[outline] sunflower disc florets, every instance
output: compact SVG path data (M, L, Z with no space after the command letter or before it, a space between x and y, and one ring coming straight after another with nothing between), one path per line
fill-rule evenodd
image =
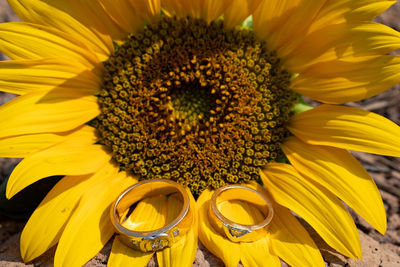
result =
M114 54L105 62L104 83L97 97L102 113L91 123L98 129L99 141L112 152L113 158L121 168L143 179L161 178L174 180L190 188L193 193L198 194L207 187L217 188L228 183L241 183L259 179L259 169L281 156L280 144L289 133L285 126L292 114L291 108L296 100L296 95L288 89L291 76L281 65L276 55L268 51L264 43L257 41L252 31L242 28L226 30L221 20L208 24L202 20L189 18L181 19L163 17L158 24L146 26L142 32L131 35L122 45L118 45Z

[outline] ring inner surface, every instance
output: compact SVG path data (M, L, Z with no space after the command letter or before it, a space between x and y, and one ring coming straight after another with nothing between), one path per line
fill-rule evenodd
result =
M148 181L148 182L134 186L127 190L125 194L121 195L115 209L115 215L118 223L117 227L125 233L131 236L142 237L159 233L160 232L167 231L177 225L186 214L189 208L189 200L186 191L182 188L180 188L168 181ZM139 231L125 227L127 220L132 220L130 217L139 202L145 199L162 195L168 198L175 198L183 205L178 215L172 222L168 222L162 227L155 229L143 231ZM132 218L135 220L141 218Z
M267 199L258 192L248 188L230 188L219 193L214 200L214 205L212 205L212 209L216 216L225 224L243 229L254 230L264 227L270 220L271 206ZM230 211L232 204L236 206L235 212L237 213L233 214ZM255 212L249 212L250 208L255 208Z

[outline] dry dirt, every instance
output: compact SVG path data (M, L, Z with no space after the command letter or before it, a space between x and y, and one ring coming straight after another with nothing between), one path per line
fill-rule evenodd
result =
M384 237L373 229L358 215L351 211L360 233L363 255L363 259L359 261L348 259L335 252L326 245L315 232L311 230L313 237L322 249L322 253L326 261L327 266L376 267L389 267L400 266L400 215L399 211L400 201L400 159L398 158L380 156L362 153L354 153L375 180L380 190L385 206L388 218L388 230ZM50 251L30 264L26 265L22 262L19 252L19 236L26 221L7 218L0 215L0 266L10 267L15 266L52 266L52 258L54 254L54 249ZM383 115L400 125L400 85L375 97L359 102L350 103L349 105L372 111ZM380 16L376 20L400 31L400 0L397 4ZM200 243L194 266L223 266L222 262L210 254ZM18 159L6 159L0 158L0 183L7 177L18 162ZM9 8L5 0L0 0L0 22L13 21L19 20ZM96 257L89 262L86 266L105 266L111 247L109 243ZM0 92L0 104L7 102L15 96ZM157 266L153 259L148 266ZM0 60L7 59L0 54Z

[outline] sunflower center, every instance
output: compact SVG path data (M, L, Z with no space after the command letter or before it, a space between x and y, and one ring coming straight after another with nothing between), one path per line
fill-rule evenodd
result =
M208 87L199 85L201 84L193 80L193 82L185 84L178 86L170 91L170 108L173 113L171 117L177 120L181 119L182 122L189 127L194 126L198 123L199 119L206 118L210 118L210 112L215 106L217 100L215 96L211 95L211 91Z
M102 113L91 123L98 131L99 142L112 153L113 159L122 169L142 179L172 179L188 187L196 195L208 187L217 188L228 183L241 183L259 179L259 169L281 156L280 143L290 134L284 126L292 115L291 109L296 100L296 95L288 89L291 76L283 67L275 54L267 50L264 43L257 41L252 31L244 28L225 30L222 20L208 24L203 20L188 18L180 19L163 17L157 24L146 26L142 32L130 35L124 43L116 46L115 53L104 63L105 69L102 89L98 95L98 102Z

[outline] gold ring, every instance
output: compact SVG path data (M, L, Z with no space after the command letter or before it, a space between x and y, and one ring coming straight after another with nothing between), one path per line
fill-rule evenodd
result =
M268 226L272 219L274 214L271 202L266 194L260 190L256 190L250 187L242 185L227 185L216 190L210 199L209 214L210 222L215 229L221 233L225 234L227 238L234 242L248 242L255 241L267 235L268 233ZM251 225L239 224L225 217L218 208L218 204L229 200L238 200L248 202L260 210L265 217L261 222Z
M144 252L157 251L171 246L177 239L185 234L189 230L192 225L193 219L193 211L190 207L190 203L188 193L182 186L171 180L162 180L156 179L154 180L148 180L135 184L124 191L113 203L110 211L111 221L119 235L121 241L130 247ZM159 229L148 231L134 231L124 227L121 223L126 220L130 209L138 202L143 199L159 195L165 195L169 197L175 197L183 202L182 208L178 216L169 224Z

